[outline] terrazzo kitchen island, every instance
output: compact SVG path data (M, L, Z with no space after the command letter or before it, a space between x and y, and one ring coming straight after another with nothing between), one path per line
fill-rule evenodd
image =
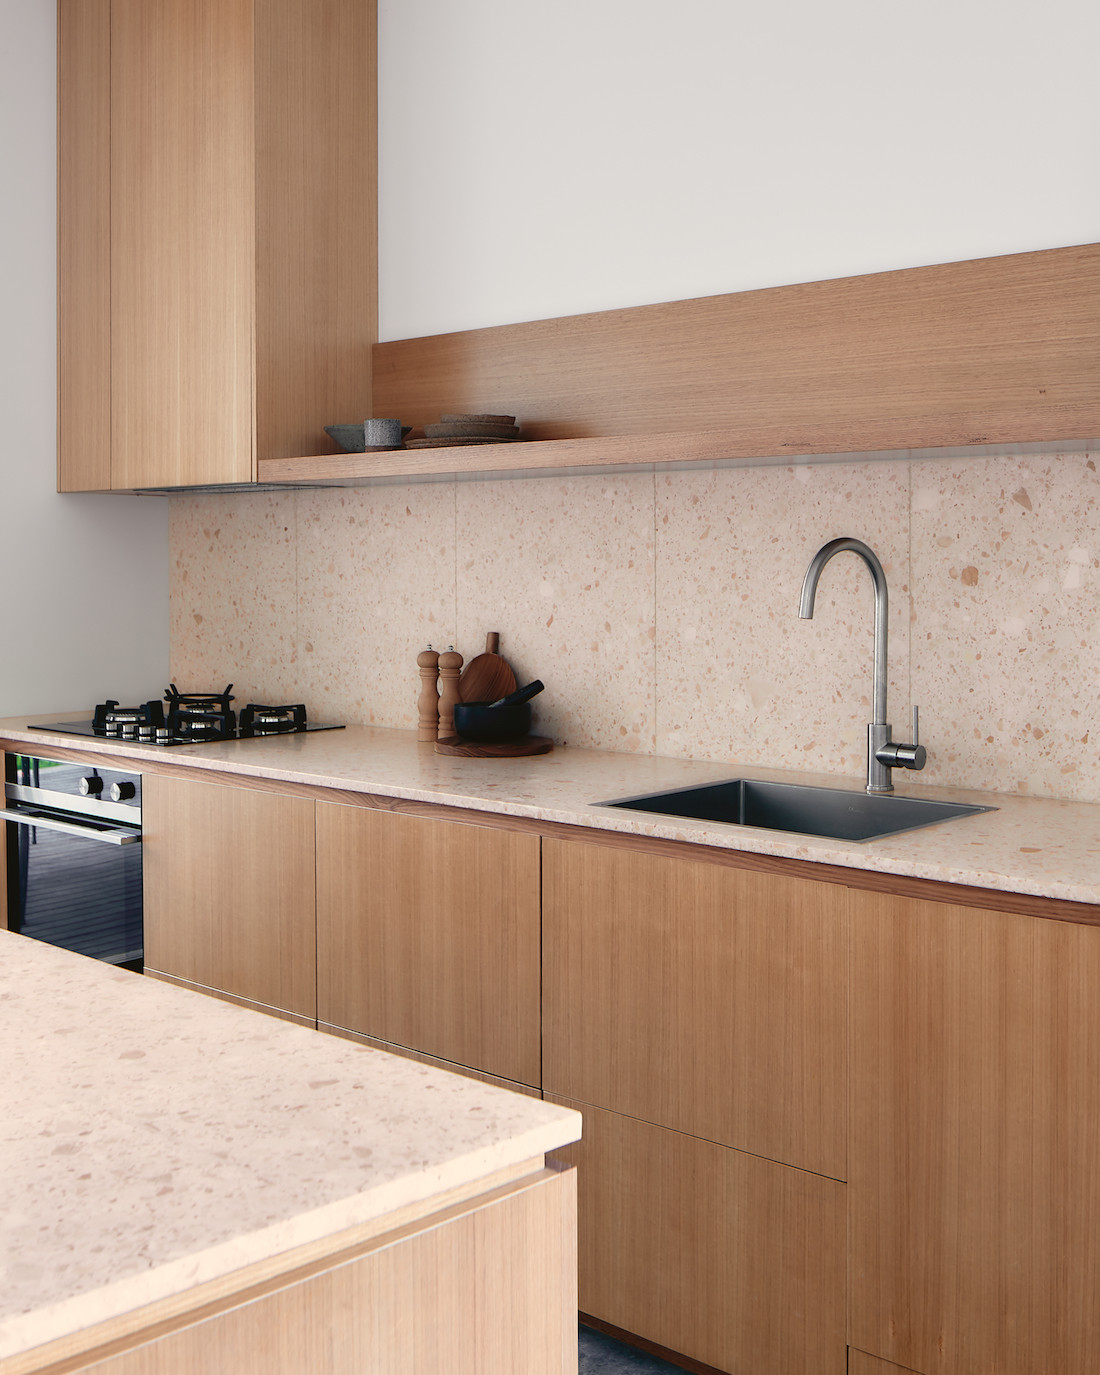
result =
M0 931L0 998L5 1038L0 1226L3 1267L0 1289L0 1372L88 1371L124 1375L203 1370L289 1372L576 1371L575 1190L573 1171L546 1164L544 1154L580 1137L580 1116L573 1111L327 1036Z

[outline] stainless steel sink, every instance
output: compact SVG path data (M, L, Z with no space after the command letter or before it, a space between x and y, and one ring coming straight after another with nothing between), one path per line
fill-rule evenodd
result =
M885 794L877 794L822 787L741 779L733 779L706 785L608 801L599 805L698 820L750 826L849 841L872 840L997 808Z

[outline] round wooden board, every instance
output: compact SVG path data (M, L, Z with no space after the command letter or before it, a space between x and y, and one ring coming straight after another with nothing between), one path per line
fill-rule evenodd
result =
M529 735L520 740L507 742L481 742L465 741L457 736L444 737L436 740L434 747L436 753L453 756L493 758L531 756L551 752L554 742L548 737Z

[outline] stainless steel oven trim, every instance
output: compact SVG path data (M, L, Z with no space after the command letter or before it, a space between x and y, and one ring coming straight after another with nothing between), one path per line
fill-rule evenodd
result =
M34 806L41 806L94 819L100 818L137 825L141 823L141 802L127 804L123 802L86 798L77 794L63 793L28 785L9 782L5 784L5 796L9 801Z
M99 824L92 818L88 824L75 820L63 820L55 816L17 808L10 808L0 813L0 820L30 827L39 827L60 832L71 837L119 846L142 843L140 830L123 827L112 827Z

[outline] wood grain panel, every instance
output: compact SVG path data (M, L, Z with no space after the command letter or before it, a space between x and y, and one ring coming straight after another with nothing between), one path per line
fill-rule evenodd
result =
M323 803L317 808L319 1020L534 1087L540 1085L540 950L539 842L536 836Z
M111 277L110 126L111 0L59 0L58 17L58 491L109 490L111 485Z
M844 1184L555 1096L584 1113L583 1142L554 1154L578 1167L579 1302L582 1311L670 1349L730 1372L773 1372L777 1375L842 1375L845 1370L844 1297Z
M310 800L150 774L143 778L143 838L145 906L145 962L151 969L311 1019L316 1017L314 803Z
M374 413L371 407L371 348L377 337L376 5L373 0L262 0L257 6L256 49L256 380L257 455L265 459L330 452L334 447L322 427L327 424L359 421Z
M428 1065L532 1097L542 1097L541 1089L474 1069L466 1066L357 1032L319 1022L316 1027L319 1031L407 1058Z
M930 1375L982 1370L1014 1375L1043 1371L1067 1375L1094 1373L1100 1337L1100 1179L1100 930L946 905L853 893L849 1228L852 1342L861 1349Z
M751 435L749 453L819 453L1084 437L1100 434L1100 244L1088 245L839 279L378 344L374 351L375 405L413 425L429 422L445 411L507 411L520 417L525 435L539 440L722 430Z
M919 1373L883 1360L850 1347L849 1352L848 1375L919 1375Z
M84 1372L90 1375L178 1375L179 1371L262 1372L266 1375L361 1375L365 1372L399 1372L403 1375L485 1375L489 1372L523 1372L527 1375L576 1375L576 1180L574 1171L545 1170L532 1181L504 1190L492 1201L477 1200L438 1221L387 1234L355 1256L207 1318L147 1340L93 1362L63 1362L39 1369L43 1375Z
M847 890L810 881L767 876L686 860L658 858L590 845L546 839L544 846L544 1089L837 1178L845 1178Z
M252 0L113 0L111 102L113 481L115 488L252 480L252 420L253 220L254 216Z

